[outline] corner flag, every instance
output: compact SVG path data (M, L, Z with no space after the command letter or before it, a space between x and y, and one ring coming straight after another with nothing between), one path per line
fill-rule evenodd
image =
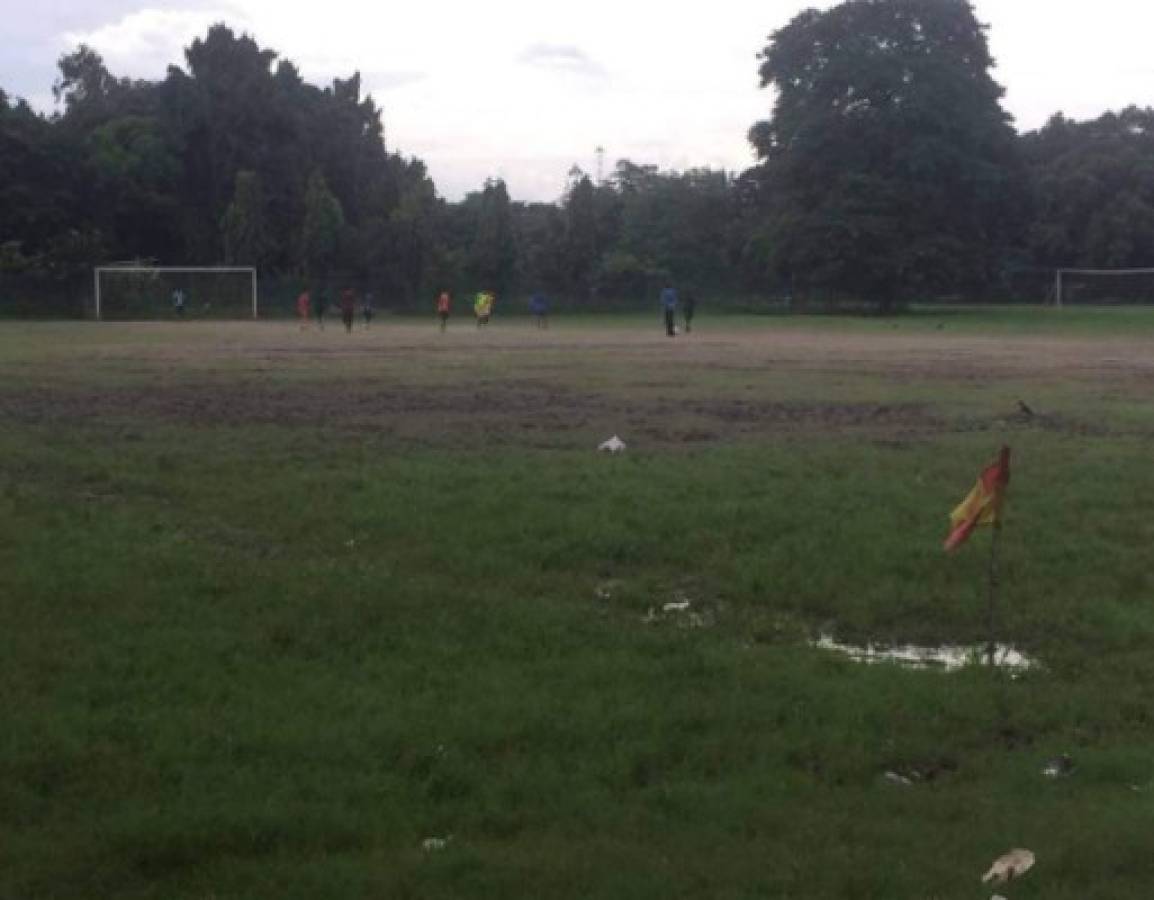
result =
M998 460L986 468L969 494L951 514L951 531L943 546L947 552L955 550L966 542L975 528L982 525L995 525L999 523L1006 491L1010 478L1010 447L1002 447Z

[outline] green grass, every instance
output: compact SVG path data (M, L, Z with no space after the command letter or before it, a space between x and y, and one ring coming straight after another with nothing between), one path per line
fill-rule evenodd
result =
M989 897L977 880L997 854L1021 845L1038 853L1038 867L1006 893L1017 898L1148 898L1154 870L1147 837L1154 822L1154 615L1151 370L1134 347L1154 349L1154 332L1107 323L1103 310L1038 338L1012 313L955 336L931 327L926 350L870 350L889 326L863 320L707 319L693 341L666 343L644 322L559 321L544 339L520 323L483 336L463 327L442 340L422 323L389 323L371 335L299 334L290 326L4 326L0 342L0 897L803 898ZM859 640L982 641L986 533L954 558L941 553L947 514L1003 439L1016 449L998 631L1044 663L1020 679L975 669L952 675L858 666L807 646L822 630ZM1089 344L1068 374L1045 367L1055 339ZM689 596L704 628L649 611ZM1050 782L1039 771L1058 752L1075 756L1075 776ZM598 457L590 448L616 429L632 446L623 458ZM909 789L883 783L890 769L933 776ZM1126 365L1094 369L1126 339ZM1011 415L1021 395L1040 411L1035 421ZM452 835L444 851L424 852L422 840ZM862 341L852 358L835 341Z
M1069 305L1062 308L1018 305L970 305L928 304L915 306L903 314L890 317L826 315L816 312L810 315L775 317L788 327L810 328L823 327L838 331L852 329L867 332L903 331L909 333L943 329L971 334L1000 335L1038 335L1055 334L1091 337L1127 334L1154 335L1154 306L1124 306L1102 307Z

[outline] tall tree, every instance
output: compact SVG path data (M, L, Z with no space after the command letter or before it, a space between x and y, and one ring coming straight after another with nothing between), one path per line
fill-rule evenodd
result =
M77 150L69 144L61 146L54 139L54 125L35 113L25 101L11 101L0 89L0 244L19 244L29 254L44 252L53 237L68 227L76 227L83 218L75 207L74 182Z
M566 228L565 211L553 203L531 203L513 205L518 256L518 283L522 289L566 294L572 291L566 253Z
M305 271L311 277L326 277L336 259L339 241L345 222L341 204L329 189L322 172L316 171L310 178L305 198L305 210L300 239L301 256Z
M85 44L81 44L71 53L63 55L58 61L59 77L53 86L53 95L57 102L63 102L67 114L74 116L85 116L88 120L108 115L117 95L127 90L128 84L125 80L116 78L109 72L100 54Z
M925 292L981 286L995 277L1021 220L1021 175L1010 119L999 104L1004 91L990 76L992 63L985 32L968 0L848 0L826 11L807 10L774 35L762 55L761 82L779 92L771 120L755 125L749 136L764 164L767 191L766 234L777 270L821 291L862 298L885 310Z
M513 226L511 206L507 188L503 180L487 180L480 195L476 229L470 256L470 269L475 279L486 288L505 295L513 287L517 257L517 250Z
M85 193L91 204L90 217L104 233L115 235L117 256L121 258L162 259L178 254L182 241L177 190L180 172L179 159L161 120L155 117L128 114L113 117L89 133L85 142L89 182Z
M1131 107L1118 113L1109 112L1093 121L1077 123L1057 114L1041 130L1025 135L1021 141L1029 170L1035 211L1028 238L1034 264L1049 267L1148 267L1154 264L1154 110Z
M234 196L222 220L221 227L226 262L231 265L261 266L264 262L270 243L266 219L264 195L259 175L251 171L242 171L237 173Z
M592 180L578 168L574 167L570 172L570 184L565 200L566 224L566 258L568 279L573 289L583 297L588 297L593 286L593 277L600 253L598 243L596 197Z
M309 156L291 156L297 171L288 177L276 163L285 155L291 155L303 141L293 117L309 113L304 97L297 96L299 113L288 112L271 69L278 54L260 47L251 36L237 35L225 24L215 24L204 37L195 39L185 52L187 75L180 70L170 70L166 86L174 123L184 134L186 214L189 218L190 252L197 258L210 259L220 251L220 223L234 193L236 174L243 169L269 175L266 187L277 197L283 191L297 195L294 222L300 222L305 180L316 164ZM282 227L280 237L282 246L289 243Z

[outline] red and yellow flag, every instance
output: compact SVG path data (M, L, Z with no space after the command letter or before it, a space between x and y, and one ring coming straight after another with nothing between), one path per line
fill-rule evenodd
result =
M971 492L951 514L951 532L944 545L946 551L952 551L964 544L975 528L982 525L996 525L999 521L1010 476L1010 448L1003 446L997 460L983 471Z

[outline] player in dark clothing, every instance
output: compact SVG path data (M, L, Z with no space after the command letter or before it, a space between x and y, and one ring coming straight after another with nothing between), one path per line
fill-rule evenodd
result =
M695 292L687 290L684 295L682 302L683 308L683 314L686 334L691 331L692 321L695 314L696 300Z
M324 329L324 319L328 303L328 299L326 291L323 287L317 290L313 306L318 326L322 332Z
M362 298L361 310L365 329L368 330L371 324L374 314L374 300L372 292L366 292Z
M441 332L445 332L446 330L451 310L451 295L447 292L442 292L439 296L436 304L437 314L440 321L440 328Z
M537 292L532 295L529 305L530 311L534 317L537 329L548 329L548 302L545 296L541 292Z
M676 291L670 284L661 291L661 303L664 313L666 332L668 336L676 336L676 330L675 319L678 299Z
M353 326L355 315L355 296L354 291L350 288L345 288L341 295L340 305L342 320L346 328L347 333L351 333Z

